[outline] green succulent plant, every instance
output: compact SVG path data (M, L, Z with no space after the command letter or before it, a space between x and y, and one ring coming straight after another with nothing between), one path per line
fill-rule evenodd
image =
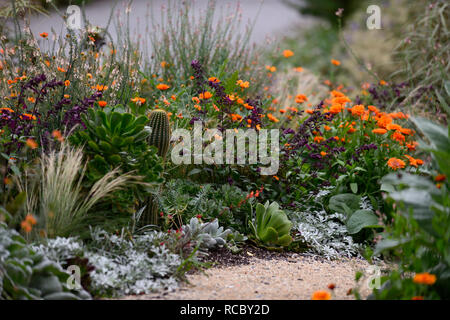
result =
M35 252L27 245L25 239L12 229L8 229L4 223L0 223L0 299L8 299L21 300L26 299L65 300L91 299L91 295L82 289L78 290L70 290L67 285L69 274L64 271L59 265L49 260L41 254Z
M249 221L249 225L253 233L257 240L266 245L288 246L293 240L290 235L290 231L292 227L292 223L288 218L284 211L280 209L278 203L274 202L269 205L269 200L263 205L259 203L256 206L256 221L255 219L256 227L253 222Z
M158 109L152 111L149 116L149 122L148 124L152 130L149 139L149 143L154 146L158 148L158 155L165 158L169 147L170 141L170 126L169 119L167 113L163 110Z
M170 125L168 115L164 110L156 109L151 112L149 116L149 120L148 124L151 129L151 133L148 138L148 143L158 149L158 154L164 161L170 144ZM157 225L159 221L159 205L157 200L154 195L149 195L145 202L145 208L141 218L141 225Z
M145 116L136 117L129 113L111 112L107 113L102 110L95 111L89 108L87 115L83 115L83 121L87 130L80 130L71 137L71 142L77 145L85 145L85 153L89 156L90 160L88 164L87 176L94 181L99 179L116 167L120 167L122 172L129 172L134 171L135 174L143 177L143 181L149 183L158 183L162 182L160 175L162 168L160 161L158 157L156 148L148 145L146 141L149 135L149 131L146 127L148 120Z

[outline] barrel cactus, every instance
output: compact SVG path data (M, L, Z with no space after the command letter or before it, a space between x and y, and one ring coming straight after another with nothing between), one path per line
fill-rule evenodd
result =
M151 112L149 116L149 126L153 129L149 137L149 144L154 146L158 148L158 155L165 159L165 157L169 148L170 140L170 128L169 119L167 114L164 110L156 109Z
M167 152L169 148L170 140L170 127L168 115L165 111L160 109L156 109L151 112L149 116L149 127L151 127L151 133L148 139L149 144L153 146L157 147L159 156L165 159ZM150 225L148 224L157 225L158 224L159 216L159 205L157 200L154 195L150 195L146 200L146 207L141 217L141 224L144 225Z

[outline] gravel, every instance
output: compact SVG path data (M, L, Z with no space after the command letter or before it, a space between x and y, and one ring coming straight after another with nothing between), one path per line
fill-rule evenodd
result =
M236 255L225 249L221 249L211 254L207 260L215 263L213 267L203 272L191 272L187 274L188 283L183 283L177 290L170 292L166 291L146 295L122 297L125 299L180 300L300 300L311 299L312 294L318 290L326 290L332 293L332 299L354 299L353 295L347 293L350 289L355 287L355 274L357 270L364 271L370 266L367 261L355 258L329 261L318 256L314 256L288 252L273 252L251 246L246 246L241 253ZM366 285L367 281L363 281L360 291L362 298L368 297L370 290ZM329 284L335 284L335 290L328 289Z

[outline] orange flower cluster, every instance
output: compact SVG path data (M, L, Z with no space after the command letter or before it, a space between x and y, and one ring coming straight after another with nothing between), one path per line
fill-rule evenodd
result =
M21 223L21 228L27 233L31 232L32 230L33 225L36 225L37 223L37 222L33 215L30 214L29 213Z
M331 298L331 294L329 292L325 291L323 291L319 290L319 291L314 292L312 296L312 300L330 300Z
M436 281L436 276L427 272L423 272L425 273L419 273L414 276L413 281L413 282L418 284L433 285Z

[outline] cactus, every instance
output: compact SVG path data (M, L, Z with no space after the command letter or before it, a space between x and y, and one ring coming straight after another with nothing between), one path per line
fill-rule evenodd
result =
M170 127L168 115L165 111L160 109L156 109L151 112L149 116L149 125L152 130L150 135L148 139L149 144L158 148L158 155L164 159L166 155L169 148L170 140ZM142 215L141 220L141 225L158 225L159 217L159 207L157 199L151 194L146 200L146 207Z
M158 155L164 159L167 153L169 147L170 139L170 128L169 119L166 112L163 110L158 109L152 111L149 116L149 126L153 129L149 138L149 144L154 146L158 148Z

